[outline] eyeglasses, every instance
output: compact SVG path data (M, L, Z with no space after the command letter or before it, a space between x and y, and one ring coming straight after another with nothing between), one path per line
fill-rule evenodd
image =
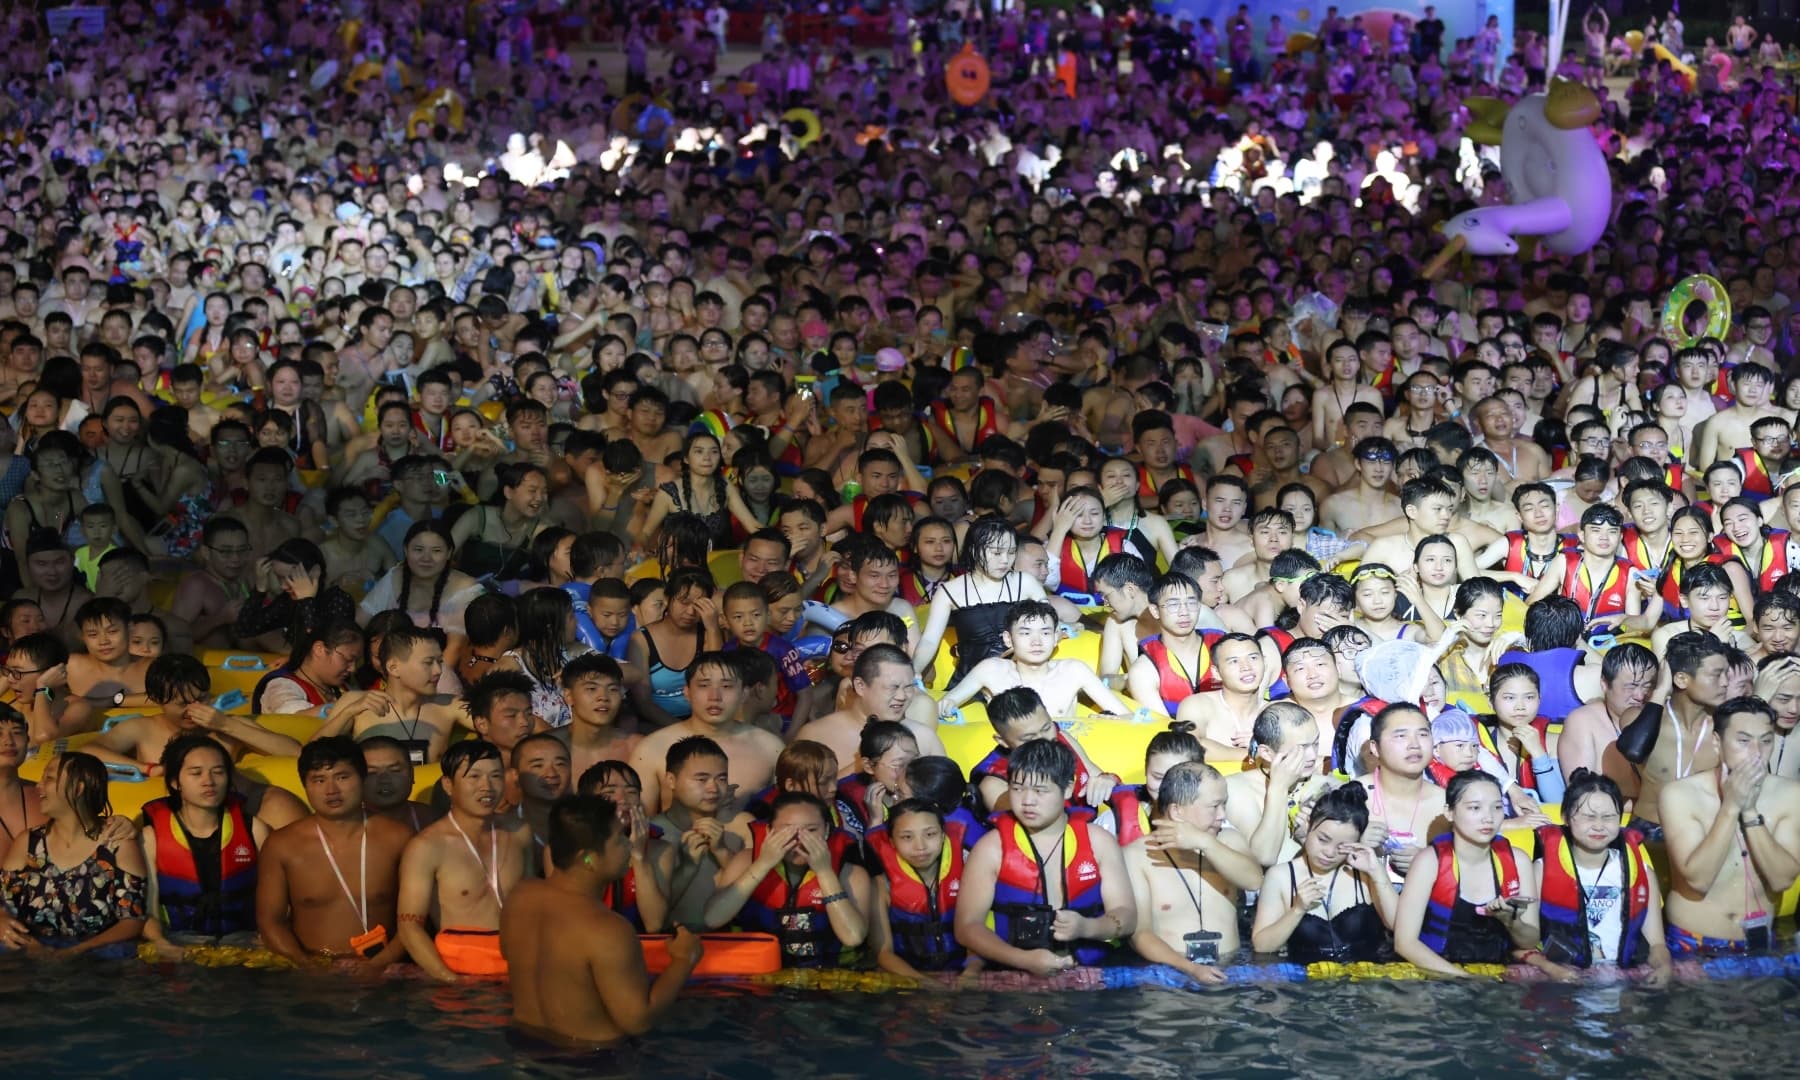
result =
M251 441L240 439L220 439L215 444L220 447L237 447L246 448L253 445Z
M232 556L239 556L251 554L254 550L253 547L247 545L239 547L225 548L212 545L207 545L209 549L221 555Z
M0 675L9 680L15 681L29 676L41 673L47 669L15 669L10 667L0 668Z

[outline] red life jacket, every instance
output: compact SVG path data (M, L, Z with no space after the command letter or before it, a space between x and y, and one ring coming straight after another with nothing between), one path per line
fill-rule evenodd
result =
M1623 531L1621 541L1621 550L1623 555L1633 568L1643 570L1662 571L1663 559L1656 558L1650 550L1643 536L1635 526L1628 526ZM1668 546L1665 542L1665 559L1667 555Z
M1138 473L1140 482L1137 494L1140 503L1156 504L1158 500L1157 490L1161 485L1153 478L1148 466L1140 466ZM1185 479L1199 489L1201 486L1192 468L1185 464L1176 464L1174 471L1176 475L1170 479ZM1238 465L1247 478L1253 465L1251 454L1242 454L1229 457L1226 463ZM1170 481L1162 481L1164 485Z
M1099 867L1093 851L1090 820L1069 818L1066 823L1061 855L1050 855L1042 865L1023 841L1027 835L1024 827L1010 813L998 815L992 824L1001 837L1002 860L993 891L993 929L1003 939L1013 944L1012 921L1024 908L1048 904L1046 877L1059 872L1063 888L1062 908L1095 918L1105 912ZM1097 942L1075 943L1073 951L1078 963L1094 965L1108 953L1105 945Z
M1733 454L1743 475L1743 493L1763 500L1774 495L1774 481L1770 474L1766 464L1759 452L1752 448L1740 448Z
M983 395L978 399L976 424L972 441L964 441L964 432L958 430L949 401L942 399L932 402L929 408L932 417L958 440L964 450L973 451L988 438L1001 433L997 418L997 405L991 397Z
M1738 544L1722 535L1715 538L1714 545L1722 555L1738 559L1749 570L1759 592L1770 592L1777 582L1789 572L1788 555L1788 543L1791 534L1787 530L1768 529L1760 555L1754 562Z
M448 416L441 417L441 436L433 436L425 423L422 412L415 409L412 413L413 427L427 443L434 446L443 453L451 453L457 449L451 430Z
M1588 620L1603 616L1623 613L1626 609L1626 599L1631 567L1626 559L1615 557L1603 580L1595 582L1588 579L1581 551L1564 551L1562 555L1565 569L1560 591L1562 595L1575 601Z
M1009 777L1009 759L1004 748L996 747L970 771L971 786L978 791L981 781L988 776L1004 781ZM1057 740L1067 747L1076 759L1076 774L1070 802L1072 806L1082 801L1085 797L1090 776L1078 748L1059 727L1057 733ZM992 809L983 805L982 810Z
M234 792L227 796L217 835L219 852L218 891L209 896L204 890L187 832L179 821L173 800L166 797L147 802L142 809L156 840L156 864L147 869L157 878L159 910L154 913L170 931L198 933L211 937L256 929L255 902L258 854L251 819L245 814L243 798Z
M1527 567L1527 558L1529 551L1526 535L1521 529L1505 533L1508 545L1503 567L1508 572L1518 574L1530 573ZM1558 545L1556 551L1547 556L1535 556L1543 560L1545 566L1560 552L1573 550L1576 545L1574 538L1560 533L1557 537ZM1541 567L1533 576L1542 576Z
M1093 590L1090 581L1091 567L1085 563L1079 553L1076 539L1071 535L1065 535L1060 552L1060 583L1058 591L1091 594ZM1108 555L1122 553L1127 535L1125 530L1111 526L1105 526L1101 535L1101 550L1094 562L1095 566Z
M958 822L945 822L944 844L933 888L928 890L919 872L899 856L886 826L871 830L864 839L870 851L879 859L889 886L889 924L895 952L914 966L929 970L959 969L967 955L955 938L953 923L964 863L963 842L964 827Z
M1152 661L1158 673L1158 690L1170 715L1174 715L1180 703L1193 693L1222 689L1222 683L1212 659L1212 645L1225 635L1223 630L1196 630L1196 636L1201 640L1196 669L1191 672L1187 671L1181 661L1172 655L1159 633L1140 642L1141 652Z
M1589 968L1594 960L1586 909L1587 895L1574 864L1566 826L1546 825L1536 830L1537 858L1544 864L1540 911L1543 947L1552 961ZM1620 928L1622 940L1613 944L1612 952L1620 967L1631 967L1646 960L1649 946L1642 933L1650 902L1648 862L1639 832L1625 829L1610 847L1621 854L1625 909Z
M1478 718L1475 726L1479 744L1491 753L1504 764L1506 756L1502 751L1502 741L1497 731L1498 721L1490 725L1487 718ZM1521 787L1534 792L1538 790L1538 785L1531 767L1530 759L1520 754L1515 767L1515 780ZM1536 730L1547 746L1551 722L1549 718L1539 715L1529 725Z
M1672 462L1666 466L1664 473L1665 484L1674 491L1678 492L1682 490L1685 479L1685 466L1680 462Z
M1437 857L1437 876L1433 886L1419 940L1434 952L1444 955L1454 910L1459 894L1459 874L1452 835L1446 834L1433 840L1432 845ZM1520 873L1514 850L1505 837L1497 836L1492 841L1491 852L1499 898L1520 896Z
M739 913L739 923L747 930L773 934L780 939L784 966L816 966L834 964L843 946L830 925L817 875L807 869L797 887L790 888L785 861L763 877ZM832 830L827 842L833 869L841 874L844 858L856 840L841 830ZM771 829L769 822L750 822L753 858L758 857Z
M1114 814L1116 835L1121 846L1131 843L1150 832L1150 801L1145 787L1120 785L1108 797L1107 804Z

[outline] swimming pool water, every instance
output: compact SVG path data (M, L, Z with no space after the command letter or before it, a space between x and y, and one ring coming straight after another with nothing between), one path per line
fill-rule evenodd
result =
M1145 990L1045 993L834 994L794 991L693 990L671 1012L655 1036L606 1055L557 1060L517 1046L506 1034L507 997L497 986L436 987L412 981L358 982L325 975L76 962L36 968L0 961L0 1077L91 1077L422 1078L443 1076L731 1078L890 1077L1507 1077L1800 1076L1800 1046L1791 1034L1800 1009L1800 982L1777 978L1678 985L1663 993L1631 987L1371 982L1231 987L1199 993Z

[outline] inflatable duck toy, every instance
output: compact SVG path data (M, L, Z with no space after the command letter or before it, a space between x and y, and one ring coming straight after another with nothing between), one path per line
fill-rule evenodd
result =
M1441 227L1450 242L1425 271L1431 277L1463 250L1478 255L1516 255L1520 236L1539 237L1547 250L1567 256L1585 253L1597 242L1608 221L1612 202L1612 187L1607 162L1588 126L1600 118L1600 104L1592 91L1578 84L1557 78L1547 92L1528 96L1509 107L1495 99L1470 99L1467 104L1473 119L1465 134L1477 144L1501 146L1501 171L1514 202L1470 210L1449 220Z

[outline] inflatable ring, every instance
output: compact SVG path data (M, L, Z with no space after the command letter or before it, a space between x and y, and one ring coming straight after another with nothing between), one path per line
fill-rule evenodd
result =
M794 137L798 147L804 149L819 139L822 133L822 126L817 115L813 110L805 108L791 108L781 115L784 124L798 123L801 127L801 133Z
M1634 54L1641 52L1644 46L1645 37L1642 30L1633 29L1625 32L1624 39L1627 46Z
M991 71L985 59L975 51L971 43L965 42L959 52L946 64L945 75L946 87L952 100L962 106L971 107L980 103L990 89Z
M1302 32L1292 34L1288 37L1285 47L1286 54L1291 57L1304 52L1315 50L1318 46L1318 39L1316 35Z
M465 104L461 95L454 90L443 89L421 100L409 115L406 130L410 136L421 122L432 126L437 108L446 108L449 113L448 124L451 129L458 132L463 131L465 116Z
M1670 291L1660 322L1660 334L1678 349L1686 347L1702 337L1724 338L1730 326L1732 310L1727 290L1717 278L1706 274L1694 274L1681 279ZM1686 332L1685 316L1694 301L1706 304L1707 317L1702 333L1691 335ZM1703 297L1702 292L1710 293L1710 298Z

